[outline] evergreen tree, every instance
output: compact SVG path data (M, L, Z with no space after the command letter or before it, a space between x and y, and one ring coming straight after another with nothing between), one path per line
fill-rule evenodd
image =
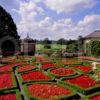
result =
M20 37L18 35L16 26L11 16L8 12L5 12L7 11L0 6L0 38L1 38L8 35L14 37L15 39L19 39Z

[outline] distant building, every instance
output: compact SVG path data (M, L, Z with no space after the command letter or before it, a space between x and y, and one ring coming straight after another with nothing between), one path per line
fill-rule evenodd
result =
M97 30L91 33L85 37L84 38L84 51L86 54L87 50L87 45L88 45L90 41L95 40L99 40L100 42L100 30Z
M34 55L35 53L35 41L31 38L30 38L28 34L26 38L21 40L21 53L27 55Z

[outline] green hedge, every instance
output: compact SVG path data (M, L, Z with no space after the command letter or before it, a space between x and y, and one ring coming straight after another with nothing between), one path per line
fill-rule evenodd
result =
M85 96L83 96L82 100L91 100L89 99L98 95L100 95L100 92L98 92Z
M47 71L48 75L51 76L51 77L57 79L55 78L67 77L73 77L77 75L78 74L80 74L75 70L73 69L71 69L75 71L75 73L68 75L62 75L62 76L52 73L51 70L56 69L63 68L61 67L58 68L57 66L56 68L52 68ZM70 69L72 68L67 68ZM64 68L66 68L65 66Z
M9 94L13 93L16 94L16 100L23 100L21 99L21 95L19 91L20 90L15 89L7 91L3 90L5 91L0 91L0 95Z

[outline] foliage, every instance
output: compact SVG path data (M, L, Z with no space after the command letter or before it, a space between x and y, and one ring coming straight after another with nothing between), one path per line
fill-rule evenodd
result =
M66 44L67 41L63 38L59 39L57 42L57 44L61 44L62 45Z
M0 6L0 38L2 38L4 36L9 35L17 39L19 39L19 37L17 33L17 29L15 24L10 14L8 13Z
M90 45L91 49L91 54L94 56L99 57L100 55L100 41L91 41Z
M50 49L51 47L51 41L47 38L45 38L43 42L44 44L44 48Z
M78 51L78 47L77 43L70 43L72 44L68 44L66 50L68 52L77 52Z

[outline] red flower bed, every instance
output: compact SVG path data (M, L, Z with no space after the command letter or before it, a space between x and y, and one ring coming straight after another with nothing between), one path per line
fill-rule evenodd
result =
M49 63L45 64L44 65L43 63L42 68L46 68L55 67L57 66L57 64Z
M86 56L80 56L79 58L90 60L97 60L97 58Z
M36 56L36 61L39 62L45 62L50 61L48 59L43 56Z
M16 94L12 93L13 94L4 94L0 95L0 100L16 100Z
M45 74L39 71L33 71L35 72L31 72L26 74L22 74L22 77L24 81L36 80L40 81L38 80L51 80L51 78L45 75L43 75Z
M50 71L54 74L60 75L58 76L70 75L74 73L76 71L66 68L60 68L58 69L54 69Z
M66 65L67 64L79 64L80 62L81 61L69 58L63 58L61 61L61 63Z
M84 76L86 75L82 76L79 76L79 77L67 80L64 81L66 82L80 86L82 88L86 89L97 84L97 82L88 76Z
M73 68L77 68L81 70L82 72L87 73L91 71L92 69L92 68L88 66L84 66L80 65L81 66L76 66Z
M100 100L100 95L97 95L97 96L90 98L90 100Z
M19 68L19 72L30 70L36 67L31 65L26 65L24 66L20 66Z
M0 74L0 89L6 88L10 88L13 87L12 77L10 73L6 73L8 74Z
M31 93L33 97L36 97L48 99L50 100L51 99L55 96L61 96L59 97L64 96L72 93L71 92L71 91L67 89L66 89L63 87L57 85L51 84L34 84L29 86L28 87L28 88Z
M8 71L12 69L12 67L16 66L18 64L11 64L7 65L0 67L0 72L4 71Z

